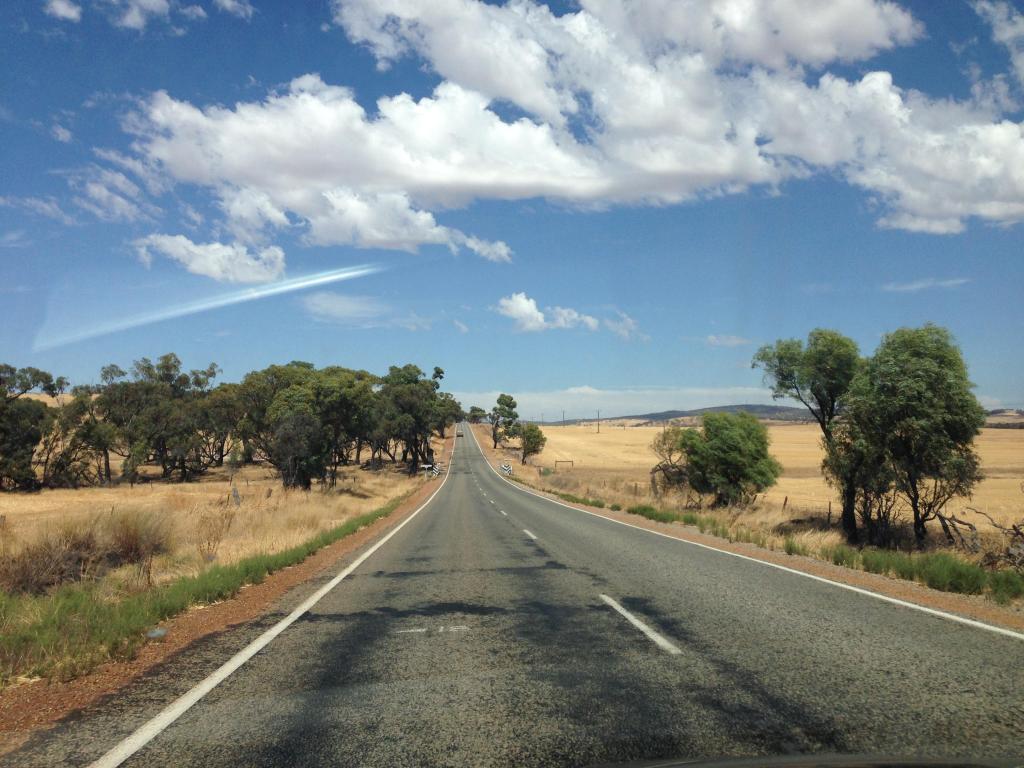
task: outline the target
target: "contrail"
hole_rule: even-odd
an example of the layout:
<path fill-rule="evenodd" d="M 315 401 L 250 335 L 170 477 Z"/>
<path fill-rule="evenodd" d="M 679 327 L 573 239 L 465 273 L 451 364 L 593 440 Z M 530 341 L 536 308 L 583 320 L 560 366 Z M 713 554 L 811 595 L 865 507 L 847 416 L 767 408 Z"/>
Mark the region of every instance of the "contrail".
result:
<path fill-rule="evenodd" d="M 382 267 L 375 265 L 358 265 L 289 279 L 257 287 L 243 289 L 197 301 L 164 308 L 148 313 L 111 321 L 58 336 L 42 339 L 37 337 L 33 344 L 33 351 L 47 350 L 77 342 L 141 326 L 287 293 L 336 282 L 354 279 L 381 271 Z"/>

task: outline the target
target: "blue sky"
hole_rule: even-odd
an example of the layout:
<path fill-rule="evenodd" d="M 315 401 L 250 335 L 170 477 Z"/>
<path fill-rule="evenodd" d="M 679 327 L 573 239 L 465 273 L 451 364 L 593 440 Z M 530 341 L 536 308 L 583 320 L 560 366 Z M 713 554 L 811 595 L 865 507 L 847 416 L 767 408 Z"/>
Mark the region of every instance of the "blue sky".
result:
<path fill-rule="evenodd" d="M 48 0 L 0 4 L 0 359 L 94 382 L 102 365 L 175 351 L 189 368 L 219 362 L 228 381 L 268 364 L 296 359 L 382 371 L 393 362 L 445 367 L 447 387 L 469 404 L 489 405 L 497 390 L 515 393 L 527 417 L 627 413 L 769 399 L 749 361 L 758 344 L 828 326 L 849 334 L 868 354 L 887 330 L 932 321 L 950 328 L 962 346 L 983 404 L 1024 407 L 1024 264 L 1020 221 L 1024 218 L 1024 14 L 1010 2 L 764 1 L 739 18 L 722 2 L 479 3 L 474 0 L 342 0 L 301 4 L 235 0 Z M 374 265 L 374 273 L 89 337 L 102 326 L 356 265 Z"/>

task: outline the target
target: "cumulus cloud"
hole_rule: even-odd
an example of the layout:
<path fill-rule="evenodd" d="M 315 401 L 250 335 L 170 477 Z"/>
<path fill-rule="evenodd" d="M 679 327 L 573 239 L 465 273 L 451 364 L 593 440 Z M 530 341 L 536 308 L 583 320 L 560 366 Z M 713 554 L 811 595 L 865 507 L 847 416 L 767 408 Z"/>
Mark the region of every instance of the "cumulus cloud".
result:
<path fill-rule="evenodd" d="M 47 0 L 44 6 L 44 12 L 53 17 L 64 21 L 79 22 L 82 15 L 82 7 L 70 0 Z"/>
<path fill-rule="evenodd" d="M 580 327 L 593 331 L 599 327 L 599 321 L 594 317 L 581 313 L 574 309 L 555 306 L 546 308 L 546 312 L 539 309 L 535 301 L 522 292 L 518 292 L 498 300 L 496 311 L 500 314 L 513 320 L 518 330 L 532 332 L 553 329 L 566 329 Z"/>
<path fill-rule="evenodd" d="M 387 304 L 373 297 L 340 294 L 333 292 L 317 292 L 304 298 L 303 303 L 306 309 L 313 318 L 323 322 L 329 322 L 355 328 L 401 328 L 412 331 L 429 329 L 430 322 L 413 314 L 405 314 L 398 312 Z"/>
<path fill-rule="evenodd" d="M 440 224 L 426 206 L 441 207 L 468 202 L 477 194 L 472 189 L 460 190 L 459 172 L 444 167 L 457 162 L 467 174 L 493 179 L 505 169 L 495 158 L 499 152 L 514 152 L 541 128 L 527 121 L 511 129 L 510 143 L 491 138 L 494 151 L 472 149 L 477 136 L 474 118 L 491 126 L 484 137 L 507 126 L 488 110 L 482 98 L 456 89 L 416 103 L 404 95 L 379 102 L 380 116 L 371 119 L 346 88 L 326 84 L 314 74 L 292 80 L 285 92 L 272 92 L 264 102 L 200 109 L 158 91 L 132 124 L 144 162 L 175 181 L 202 185 L 217 195 L 231 232 L 240 239 L 254 241 L 294 222 L 303 227 L 307 241 L 316 245 L 345 245 L 413 251 L 423 245 L 443 245 L 455 251 L 464 247 L 492 261 L 509 261 L 512 251 L 504 242 L 490 242 Z M 537 179 L 547 172 L 540 163 L 532 171 Z"/>
<path fill-rule="evenodd" d="M 899 88 L 887 72 L 869 72 L 857 81 L 824 72 L 815 83 L 806 80 L 807 69 L 869 58 L 879 52 L 912 42 L 924 34 L 921 25 L 896 3 L 862 0 L 823 3 L 806 0 L 765 0 L 745 4 L 739 14 L 733 2 L 585 0 L 577 12 L 560 15 L 530 0 L 498 6 L 470 0 L 418 3 L 407 0 L 334 0 L 334 19 L 354 40 L 368 46 L 383 67 L 403 56 L 420 56 L 452 87 L 518 106 L 550 130 L 550 141 L 535 147 L 575 170 L 520 190 L 523 197 L 540 195 L 578 202 L 677 202 L 704 195 L 741 192 L 753 185 L 774 185 L 821 170 L 835 170 L 873 196 L 881 206 L 880 225 L 930 233 L 958 233 L 970 217 L 1010 223 L 1024 218 L 1024 138 L 1020 125 L 994 114 L 992 99 L 957 104 Z M 496 189 L 482 196 L 503 197 Z"/>
<path fill-rule="evenodd" d="M 888 292 L 896 292 L 911 293 L 933 289 L 949 289 L 958 287 L 966 284 L 970 282 L 970 278 L 958 278 L 940 279 L 929 277 L 913 281 L 900 283 L 896 282 L 887 283 L 881 286 L 881 290 Z"/>
<path fill-rule="evenodd" d="M 750 339 L 734 335 L 725 334 L 719 335 L 713 335 L 706 336 L 705 341 L 708 346 L 715 347 L 736 347 L 749 345 L 753 343 Z"/>
<path fill-rule="evenodd" d="M 274 280 L 284 274 L 285 256 L 281 248 L 273 246 L 251 251 L 245 245 L 237 243 L 195 243 L 183 235 L 154 234 L 135 240 L 133 244 L 141 260 L 149 264 L 154 252 L 179 263 L 192 273 L 209 277 L 219 281 L 242 283 L 256 283 Z"/>
<path fill-rule="evenodd" d="M 55 123 L 51 128 L 51 135 L 58 141 L 62 143 L 68 143 L 73 139 L 71 131 L 65 127 Z"/>

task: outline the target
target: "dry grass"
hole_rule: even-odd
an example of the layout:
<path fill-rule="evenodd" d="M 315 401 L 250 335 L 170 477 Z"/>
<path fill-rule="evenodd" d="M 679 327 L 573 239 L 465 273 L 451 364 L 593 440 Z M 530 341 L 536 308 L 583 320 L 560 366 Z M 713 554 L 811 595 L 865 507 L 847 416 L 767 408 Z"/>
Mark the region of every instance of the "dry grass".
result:
<path fill-rule="evenodd" d="M 313 536 L 385 505 L 390 500 L 413 491 L 422 481 L 421 477 L 411 478 L 398 467 L 369 472 L 356 467 L 341 468 L 336 489 L 328 492 L 283 491 L 279 478 L 269 467 L 247 466 L 230 479 L 225 469 L 213 469 L 197 482 L 182 484 L 155 481 L 119 487 L 45 490 L 29 494 L 0 494 L 0 551 L 11 554 L 69 528 L 85 529 L 126 514 L 157 515 L 168 525 L 172 549 L 154 560 L 152 574 L 154 583 L 165 583 L 181 576 L 198 574 L 211 560 L 225 565 L 254 554 L 279 552 L 309 540 Z M 111 575 L 109 587 L 118 591 L 140 585 L 134 569 L 124 569 Z M 438 460 L 447 461 L 441 441 L 434 442 Z M 232 499 L 232 484 L 238 489 L 240 503 L 236 506 Z"/>

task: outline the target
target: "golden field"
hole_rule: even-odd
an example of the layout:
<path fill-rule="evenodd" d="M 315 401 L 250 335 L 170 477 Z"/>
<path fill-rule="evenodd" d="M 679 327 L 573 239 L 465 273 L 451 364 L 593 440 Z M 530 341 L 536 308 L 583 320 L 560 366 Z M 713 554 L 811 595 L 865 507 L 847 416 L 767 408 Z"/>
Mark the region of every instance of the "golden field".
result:
<path fill-rule="evenodd" d="M 45 490 L 34 493 L 0 493 L 0 554 L 8 553 L 67 526 L 79 528 L 103 524 L 104 518 L 127 514 L 156 515 L 169 529 L 172 551 L 156 559 L 152 570 L 155 583 L 199 572 L 206 562 L 200 549 L 210 541 L 208 533 L 224 515 L 232 519 L 216 550 L 217 563 L 230 563 L 255 553 L 271 553 L 292 547 L 352 518 L 383 507 L 388 501 L 412 492 L 423 482 L 423 477 L 411 477 L 400 467 L 386 466 L 377 472 L 354 467 L 341 467 L 335 490 L 285 491 L 272 468 L 255 465 L 243 467 L 231 480 L 225 469 L 212 469 L 195 482 L 178 483 L 155 480 L 130 486 Z M 439 461 L 447 462 L 445 445 L 439 439 L 433 444 Z M 240 503 L 236 506 L 232 499 L 232 485 L 238 489 Z M 123 578 L 131 578 L 131 569 L 124 569 Z"/>
<path fill-rule="evenodd" d="M 602 422 L 600 434 L 593 424 L 577 426 L 543 426 L 548 441 L 542 453 L 530 458 L 528 466 L 521 467 L 514 461 L 517 473 L 532 484 L 628 505 L 653 502 L 649 488 L 649 470 L 659 460 L 649 446 L 662 427 L 610 425 Z M 757 523 L 782 522 L 786 519 L 827 514 L 830 498 L 837 517 L 839 504 L 821 474 L 820 430 L 817 425 L 804 423 L 772 423 L 768 425 L 771 452 L 782 465 L 783 473 L 777 484 L 760 498 L 756 509 L 742 513 L 743 522 Z M 964 510 L 968 506 L 978 507 L 1003 523 L 1024 519 L 1024 430 L 984 428 L 976 443 L 986 477 L 970 500 L 957 500 L 951 506 L 951 510 L 979 524 L 979 528 L 988 527 L 985 519 Z M 489 428 L 477 431 L 481 441 L 489 439 Z M 514 444 L 505 449 L 510 461 L 515 457 Z M 555 460 L 574 462 L 571 469 L 562 463 L 555 467 Z"/>

